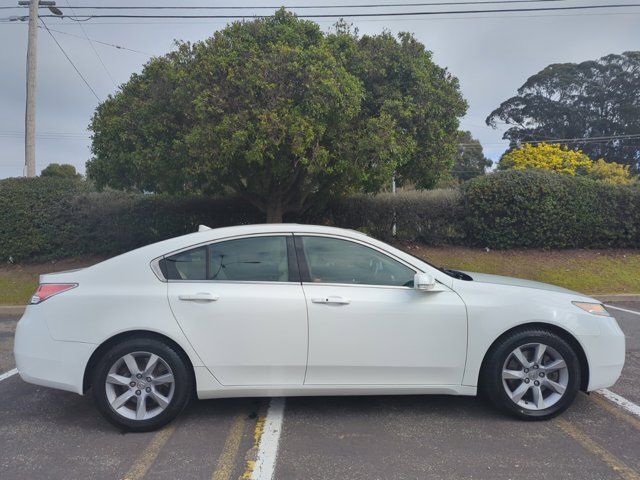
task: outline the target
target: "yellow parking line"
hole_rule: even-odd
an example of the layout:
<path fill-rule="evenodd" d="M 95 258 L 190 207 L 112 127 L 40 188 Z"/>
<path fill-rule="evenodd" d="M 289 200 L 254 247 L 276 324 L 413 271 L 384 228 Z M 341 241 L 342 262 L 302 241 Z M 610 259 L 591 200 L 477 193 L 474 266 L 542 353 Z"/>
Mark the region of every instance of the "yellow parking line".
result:
<path fill-rule="evenodd" d="M 592 393 L 589 398 L 610 413 L 614 415 L 618 418 L 628 423 L 640 431 L 640 420 L 637 418 L 627 413 L 626 412 L 596 393 Z"/>
<path fill-rule="evenodd" d="M 151 441 L 140 456 L 135 462 L 132 468 L 127 472 L 123 478 L 123 480 L 139 480 L 143 478 L 157 457 L 160 451 L 174 432 L 176 428 L 177 424 L 174 422 L 167 427 L 157 432 Z"/>
<path fill-rule="evenodd" d="M 622 478 L 626 480 L 640 480 L 640 474 L 635 470 L 628 466 L 611 453 L 596 443 L 583 432 L 564 419 L 558 418 L 554 420 L 555 424 L 569 436 L 578 442 L 587 450 L 597 456 Z"/>
<path fill-rule="evenodd" d="M 252 458 L 248 458 L 246 462 L 246 466 L 245 471 L 240 480 L 248 480 L 252 479 L 254 470 L 256 464 L 255 457 L 257 457 L 257 454 L 264 429 L 264 425 L 266 420 L 266 415 L 261 415 L 258 419 L 254 431 L 254 442 L 253 446 L 251 450 Z"/>
<path fill-rule="evenodd" d="M 222 453 L 220 454 L 216 468 L 212 476 L 212 480 L 228 480 L 232 474 L 244 431 L 246 415 L 244 414 L 238 414 L 235 418 L 233 423 L 226 438 Z"/>

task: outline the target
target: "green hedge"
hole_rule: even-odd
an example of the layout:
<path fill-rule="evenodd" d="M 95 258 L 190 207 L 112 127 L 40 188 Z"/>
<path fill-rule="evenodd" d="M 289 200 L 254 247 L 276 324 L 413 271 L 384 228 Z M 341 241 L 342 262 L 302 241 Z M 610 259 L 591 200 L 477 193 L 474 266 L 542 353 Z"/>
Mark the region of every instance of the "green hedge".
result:
<path fill-rule="evenodd" d="M 451 189 L 442 189 L 427 191 L 402 192 L 396 195 L 390 194 L 382 194 L 374 196 L 355 196 L 330 202 L 318 215 L 305 215 L 304 222 L 326 224 L 358 230 L 385 241 L 394 240 L 392 229 L 395 218 L 396 228 L 395 240 L 420 242 L 431 245 L 439 245 L 451 243 L 461 243 L 464 237 L 463 224 L 463 213 L 460 191 Z"/>
<path fill-rule="evenodd" d="M 499 172 L 474 179 L 458 190 L 439 190 L 370 196 L 357 196 L 330 201 L 322 208 L 310 211 L 299 217 L 288 217 L 287 221 L 331 225 L 359 230 L 386 241 L 394 240 L 391 229 L 395 219 L 397 227 L 395 240 L 419 242 L 432 245 L 451 244 L 498 248 L 640 247 L 640 188 L 608 185 L 581 178 L 531 170 Z M 245 202 L 235 197 L 214 198 L 144 195 L 110 191 L 94 193 L 86 182 L 68 179 L 47 178 L 0 180 L 0 261 L 28 261 L 59 258 L 87 254 L 113 255 L 153 242 L 194 231 L 200 223 L 216 227 L 262 222 L 263 215 Z"/>
<path fill-rule="evenodd" d="M 213 227 L 260 222 L 262 215 L 249 205 L 236 198 L 177 198 L 149 195 L 140 195 L 112 191 L 92 192 L 85 181 L 38 177 L 40 178 L 13 178 L 0 181 L 0 261 L 16 261 L 54 259 L 86 254 L 110 255 L 119 253 L 157 241 L 195 231 L 200 223 Z"/>
<path fill-rule="evenodd" d="M 553 248 L 640 247 L 640 188 L 636 186 L 614 186 L 584 178 L 537 170 L 507 171 L 476 178 L 463 186 L 466 244 L 504 249 L 513 247 L 536 248 Z"/>

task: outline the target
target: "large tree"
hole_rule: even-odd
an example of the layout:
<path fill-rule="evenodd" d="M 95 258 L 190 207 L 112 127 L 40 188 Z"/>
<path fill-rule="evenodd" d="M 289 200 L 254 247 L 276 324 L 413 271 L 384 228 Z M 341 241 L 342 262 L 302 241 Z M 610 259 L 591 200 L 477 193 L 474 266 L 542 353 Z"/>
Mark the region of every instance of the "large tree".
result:
<path fill-rule="evenodd" d="M 458 134 L 458 142 L 457 153 L 455 157 L 455 161 L 451 174 L 460 181 L 465 181 L 478 176 L 485 174 L 487 168 L 491 167 L 493 163 L 489 158 L 485 157 L 481 143 L 472 136 L 471 132 L 467 131 L 460 131 Z"/>
<path fill-rule="evenodd" d="M 399 179 L 407 178 L 422 186 L 432 186 L 452 165 L 458 116 L 464 115 L 466 105 L 459 92 L 457 80 L 432 62 L 430 53 L 409 34 L 360 37 L 342 26 L 332 35 L 323 34 L 318 25 L 280 9 L 274 17 L 233 23 L 203 42 L 178 44 L 176 51 L 154 59 L 97 108 L 90 126 L 93 131 L 92 158 L 87 164 L 87 175 L 100 187 L 141 190 L 172 194 L 236 192 L 265 213 L 268 222 L 279 222 L 288 211 L 298 213 L 333 194 L 380 190 L 396 171 Z"/>
<path fill-rule="evenodd" d="M 612 54 L 593 61 L 577 63 L 552 64 L 530 78 L 519 89 L 517 95 L 505 101 L 487 117 L 487 124 L 495 126 L 501 121 L 511 125 L 503 137 L 510 140 L 512 149 L 524 142 L 545 140 L 566 143 L 570 148 L 583 150 L 590 158 L 599 158 L 628 165 L 637 171 L 640 166 L 640 78 L 640 52 L 634 51 L 618 55 Z"/>

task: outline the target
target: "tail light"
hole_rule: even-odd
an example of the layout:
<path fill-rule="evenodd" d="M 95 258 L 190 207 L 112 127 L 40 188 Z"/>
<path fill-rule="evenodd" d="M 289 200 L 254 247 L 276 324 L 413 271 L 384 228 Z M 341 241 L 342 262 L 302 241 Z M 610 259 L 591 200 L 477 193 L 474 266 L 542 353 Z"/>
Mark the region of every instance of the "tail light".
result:
<path fill-rule="evenodd" d="M 30 303 L 32 305 L 41 303 L 47 299 L 55 295 L 74 288 L 79 285 L 76 283 L 53 283 L 49 284 L 40 284 L 34 295 L 32 297 Z"/>

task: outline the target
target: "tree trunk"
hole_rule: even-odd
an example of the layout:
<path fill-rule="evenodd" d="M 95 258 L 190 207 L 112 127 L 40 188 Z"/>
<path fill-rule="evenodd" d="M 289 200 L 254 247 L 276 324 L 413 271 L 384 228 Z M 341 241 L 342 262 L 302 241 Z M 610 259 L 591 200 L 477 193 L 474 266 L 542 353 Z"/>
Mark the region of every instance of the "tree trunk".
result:
<path fill-rule="evenodd" d="M 266 208 L 266 223 L 283 223 L 283 215 L 284 211 L 282 205 L 279 203 L 272 204 L 268 204 Z"/>

